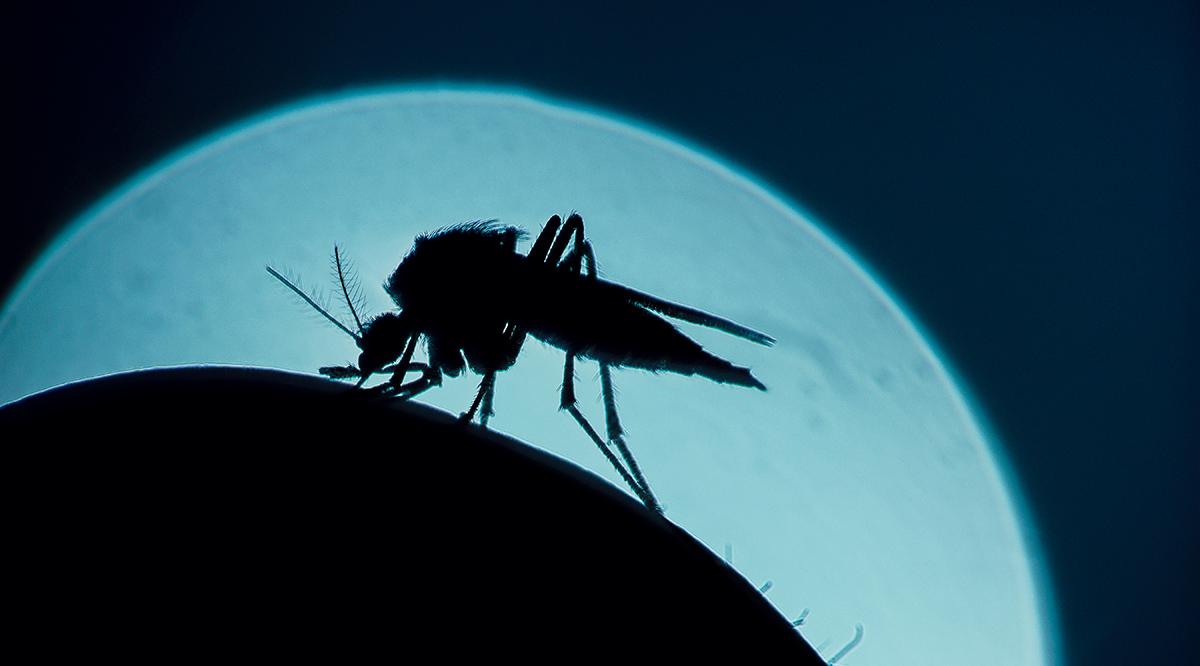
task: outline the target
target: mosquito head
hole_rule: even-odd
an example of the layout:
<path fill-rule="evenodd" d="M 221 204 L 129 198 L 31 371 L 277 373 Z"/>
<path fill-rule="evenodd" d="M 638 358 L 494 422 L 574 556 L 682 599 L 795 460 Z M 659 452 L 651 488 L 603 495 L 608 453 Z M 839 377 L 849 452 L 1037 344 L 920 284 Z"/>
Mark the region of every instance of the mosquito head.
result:
<path fill-rule="evenodd" d="M 384 313 L 365 322 L 361 337 L 356 340 L 361 351 L 358 361 L 358 367 L 364 378 L 380 370 L 400 357 L 414 331 L 403 315 L 396 313 Z"/>

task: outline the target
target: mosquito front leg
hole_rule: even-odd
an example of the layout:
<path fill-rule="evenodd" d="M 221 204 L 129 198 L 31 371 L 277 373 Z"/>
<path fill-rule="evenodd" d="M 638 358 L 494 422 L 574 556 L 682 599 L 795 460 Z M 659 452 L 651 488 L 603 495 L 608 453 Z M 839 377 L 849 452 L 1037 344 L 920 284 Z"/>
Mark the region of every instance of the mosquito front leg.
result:
<path fill-rule="evenodd" d="M 439 370 L 424 363 L 416 362 L 408 364 L 406 372 L 421 372 L 421 377 L 406 383 L 397 383 L 391 381 L 372 387 L 361 390 L 362 394 L 369 397 L 392 398 L 407 400 L 429 389 L 442 383 L 442 375 Z M 375 373 L 397 372 L 397 365 L 392 365 L 377 371 Z M 353 366 L 349 366 L 349 370 L 355 370 L 354 376 L 362 375 Z M 348 368 L 332 368 L 336 370 L 345 370 Z"/>
<path fill-rule="evenodd" d="M 400 360 L 395 364 L 385 369 L 392 371 L 392 375 L 387 383 L 366 390 L 367 395 L 407 399 L 422 392 L 432 386 L 440 383 L 440 371 L 431 368 L 426 364 L 420 363 L 414 364 L 411 360 L 414 354 L 419 336 L 413 334 L 408 340 Z M 405 385 L 404 378 L 409 370 L 422 369 L 423 377 Z M 362 373 L 354 388 L 360 388 L 371 375 L 385 370 L 381 369 L 377 371 Z"/>

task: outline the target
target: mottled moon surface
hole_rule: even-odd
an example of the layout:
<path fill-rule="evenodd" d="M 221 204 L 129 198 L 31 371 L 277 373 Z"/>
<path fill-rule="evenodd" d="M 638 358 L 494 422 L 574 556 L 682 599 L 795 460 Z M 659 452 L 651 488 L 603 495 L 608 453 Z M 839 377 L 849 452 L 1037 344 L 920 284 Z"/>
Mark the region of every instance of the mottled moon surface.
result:
<path fill-rule="evenodd" d="M 735 566 L 753 583 L 773 582 L 767 596 L 790 618 L 810 609 L 802 633 L 829 658 L 863 625 L 866 637 L 843 664 L 1038 664 L 1056 661 L 1053 605 L 1033 530 L 999 452 L 932 347 L 885 289 L 804 213 L 740 173 L 666 136 L 610 117 L 517 93 L 462 90 L 387 89 L 356 92 L 273 111 L 204 139 L 155 165 L 79 218 L 27 275 L 0 315 L 0 403 L 72 380 L 138 368 L 187 364 L 239 364 L 305 371 L 355 360 L 358 351 L 348 337 L 315 315 L 265 273 L 268 262 L 333 295 L 328 258 L 335 243 L 354 261 L 371 313 L 393 307 L 379 286 L 419 233 L 467 220 L 495 218 L 535 233 L 552 213 L 581 212 L 605 278 L 750 325 L 779 339 L 771 349 L 687 324 L 679 327 L 716 353 L 752 370 L 770 388 L 767 393 L 690 378 L 625 370 L 614 375 L 630 445 L 671 518 L 721 554 L 731 549 Z M 499 376 L 494 426 L 622 483 L 570 418 L 557 411 L 562 353 L 531 340 L 514 369 Z M 420 399 L 457 413 L 467 406 L 477 383 L 473 377 L 453 379 Z M 580 405 L 598 424 L 602 419 L 595 365 L 578 365 Z M 517 298 L 490 290 L 486 274 L 476 289 L 461 300 Z"/>

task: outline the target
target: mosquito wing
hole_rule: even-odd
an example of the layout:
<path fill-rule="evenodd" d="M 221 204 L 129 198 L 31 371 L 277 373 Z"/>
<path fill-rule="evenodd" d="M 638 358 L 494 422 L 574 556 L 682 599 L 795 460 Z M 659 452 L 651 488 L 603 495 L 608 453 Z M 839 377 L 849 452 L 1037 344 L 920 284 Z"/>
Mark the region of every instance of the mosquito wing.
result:
<path fill-rule="evenodd" d="M 603 280 L 598 280 L 608 289 L 621 293 L 627 301 L 668 317 L 722 331 L 765 346 L 770 346 L 775 342 L 774 338 L 726 319 L 689 307 L 661 299 L 627 287 Z"/>

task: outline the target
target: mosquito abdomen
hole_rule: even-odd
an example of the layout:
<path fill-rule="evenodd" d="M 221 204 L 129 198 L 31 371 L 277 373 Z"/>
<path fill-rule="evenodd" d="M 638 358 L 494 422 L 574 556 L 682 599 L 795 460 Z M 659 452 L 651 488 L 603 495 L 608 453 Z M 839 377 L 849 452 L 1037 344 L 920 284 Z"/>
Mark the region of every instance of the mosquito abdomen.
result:
<path fill-rule="evenodd" d="M 537 295 L 537 302 L 557 302 L 553 307 L 528 308 L 520 318 L 534 337 L 584 358 L 602 361 L 617 366 L 705 377 L 716 382 L 733 384 L 765 390 L 765 386 L 746 368 L 737 366 L 708 352 L 665 319 L 621 298 L 619 292 L 606 290 L 600 285 L 581 280 L 573 285 L 544 286 Z"/>

